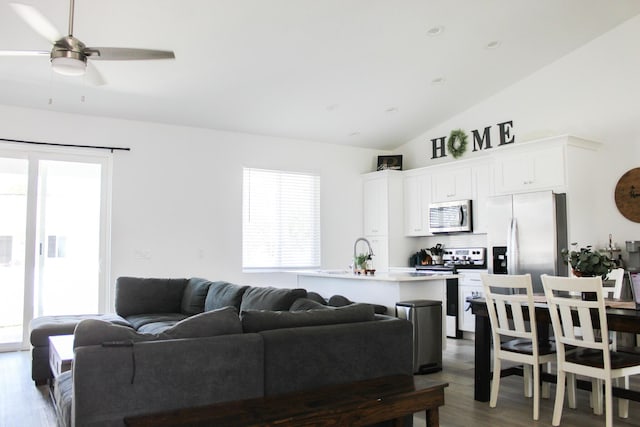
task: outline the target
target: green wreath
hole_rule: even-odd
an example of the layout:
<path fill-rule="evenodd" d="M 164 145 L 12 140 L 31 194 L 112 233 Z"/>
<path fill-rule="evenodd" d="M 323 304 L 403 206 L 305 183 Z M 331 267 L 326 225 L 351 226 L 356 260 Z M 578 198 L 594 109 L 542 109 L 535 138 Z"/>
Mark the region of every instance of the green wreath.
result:
<path fill-rule="evenodd" d="M 466 151 L 467 147 L 467 134 L 461 129 L 457 129 L 451 131 L 450 135 L 447 141 L 447 148 L 450 154 L 456 159 L 463 155 Z"/>

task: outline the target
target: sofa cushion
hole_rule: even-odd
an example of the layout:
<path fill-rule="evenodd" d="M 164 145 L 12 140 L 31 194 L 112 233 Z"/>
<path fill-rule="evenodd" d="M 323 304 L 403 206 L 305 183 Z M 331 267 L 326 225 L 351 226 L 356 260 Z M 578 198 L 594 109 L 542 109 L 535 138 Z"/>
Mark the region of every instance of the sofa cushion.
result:
<path fill-rule="evenodd" d="M 30 342 L 35 347 L 46 347 L 48 350 L 50 336 L 73 334 L 74 329 L 81 320 L 88 319 L 97 319 L 107 321 L 124 326 L 132 326 L 129 322 L 120 316 L 114 313 L 110 314 L 74 315 L 42 316 L 34 319 L 30 322 Z"/>
<path fill-rule="evenodd" d="M 334 307 L 329 307 L 309 298 L 299 298 L 290 306 L 290 311 L 297 311 L 317 309 L 331 309 Z"/>
<path fill-rule="evenodd" d="M 348 305 L 354 303 L 342 295 L 335 295 L 330 297 L 328 301 L 328 306 L 340 307 Z M 386 314 L 387 310 L 387 307 L 382 305 L 376 304 L 371 304 L 373 307 L 376 314 Z"/>
<path fill-rule="evenodd" d="M 146 314 L 140 314 L 129 316 L 127 317 L 127 321 L 131 324 L 133 328 L 137 330 L 141 330 L 145 325 L 153 323 L 162 322 L 170 322 L 172 325 L 188 317 L 188 315 L 180 313 L 148 313 Z"/>
<path fill-rule="evenodd" d="M 126 327 L 95 319 L 86 319 L 77 324 L 74 334 L 74 349 L 78 347 L 93 345 L 100 345 L 104 343 L 132 343 L 157 339 L 155 335 L 140 333 L 133 329 Z"/>
<path fill-rule="evenodd" d="M 181 313 L 192 315 L 200 313 L 204 311 L 205 300 L 207 296 L 207 293 L 211 284 L 211 281 L 200 278 L 190 278 L 185 287 L 182 299 L 181 308 Z"/>
<path fill-rule="evenodd" d="M 245 291 L 240 307 L 240 311 L 256 310 L 284 311 L 289 310 L 294 301 L 300 298 L 305 298 L 307 294 L 306 289 L 290 289 L 267 287 L 251 287 Z"/>
<path fill-rule="evenodd" d="M 181 313 L 182 296 L 188 280 L 183 278 L 176 279 L 154 278 L 119 277 L 116 281 L 116 292 L 115 307 L 116 311 L 120 316 L 125 317 L 136 314 L 153 313 Z"/>
<path fill-rule="evenodd" d="M 74 333 L 74 348 L 82 346 L 97 345 L 102 345 L 106 343 L 131 343 L 156 340 L 191 338 L 205 337 L 241 333 L 242 327 L 236 309 L 232 307 L 227 307 L 221 309 L 205 312 L 189 317 L 174 324 L 157 333 L 143 333 L 130 328 L 92 319 L 84 320 L 79 323 Z"/>
<path fill-rule="evenodd" d="M 242 325 L 243 331 L 247 333 L 275 329 L 327 325 L 343 323 L 348 323 L 370 321 L 374 320 L 375 314 L 372 306 L 368 304 L 353 304 L 348 306 L 338 308 L 330 309 L 325 308 L 302 311 L 278 311 L 256 310 L 249 310 L 241 312 Z"/>
<path fill-rule="evenodd" d="M 250 287 L 248 286 L 242 286 L 223 281 L 215 281 L 217 282 L 212 282 L 209 288 L 204 305 L 205 311 L 213 310 L 229 306 L 235 307 L 239 311 L 244 292 Z"/>

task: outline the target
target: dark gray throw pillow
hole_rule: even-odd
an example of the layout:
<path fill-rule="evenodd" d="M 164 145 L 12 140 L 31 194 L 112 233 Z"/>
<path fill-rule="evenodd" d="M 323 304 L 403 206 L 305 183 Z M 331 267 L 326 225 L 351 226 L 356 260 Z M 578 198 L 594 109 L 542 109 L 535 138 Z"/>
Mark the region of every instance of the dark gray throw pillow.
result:
<path fill-rule="evenodd" d="M 225 307 L 223 308 L 201 313 L 197 315 L 187 318 L 177 323 L 172 327 L 160 334 L 161 338 L 173 339 L 184 338 L 206 337 L 213 336 L 242 333 L 242 326 L 239 318 L 237 309 L 234 307 Z"/>
<path fill-rule="evenodd" d="M 210 286 L 212 282 L 208 280 L 200 278 L 190 278 L 188 281 L 184 290 L 181 306 L 181 313 L 192 315 L 200 313 L 204 311 L 205 300 Z"/>
<path fill-rule="evenodd" d="M 253 310 L 261 310 L 282 311 L 289 310 L 294 301 L 300 298 L 305 298 L 308 292 L 302 288 L 290 289 L 267 287 L 251 287 L 245 291 L 240 307 L 240 311 Z"/>
<path fill-rule="evenodd" d="M 242 327 L 244 332 L 259 332 L 265 330 L 298 327 L 315 326 L 370 321 L 375 319 L 373 307 L 367 304 L 353 304 L 348 306 L 332 309 L 325 308 L 302 311 L 281 311 L 249 310 L 241 312 Z"/>
<path fill-rule="evenodd" d="M 322 304 L 314 300 L 307 298 L 299 298 L 290 306 L 290 311 L 299 311 L 317 309 L 330 309 L 334 308 Z"/>
<path fill-rule="evenodd" d="M 239 310 L 244 293 L 250 286 L 242 286 L 223 281 L 215 281 L 217 282 L 212 282 L 208 290 L 204 306 L 205 311 L 208 311 L 230 306 L 234 307 Z"/>
<path fill-rule="evenodd" d="M 74 334 L 74 348 L 81 346 L 98 345 L 111 342 L 124 343 L 133 343 L 146 341 L 187 338 L 205 337 L 241 333 L 243 329 L 236 309 L 232 307 L 226 307 L 221 309 L 202 313 L 187 318 L 158 334 L 142 333 L 136 331 L 129 327 L 117 325 L 102 320 L 90 319 L 83 320 L 76 326 Z"/>

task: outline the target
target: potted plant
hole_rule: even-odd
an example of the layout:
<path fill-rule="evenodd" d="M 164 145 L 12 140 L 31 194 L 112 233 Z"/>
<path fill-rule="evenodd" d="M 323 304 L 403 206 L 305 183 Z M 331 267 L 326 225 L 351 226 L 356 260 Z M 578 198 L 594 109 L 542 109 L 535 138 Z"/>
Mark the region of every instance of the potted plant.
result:
<path fill-rule="evenodd" d="M 367 261 L 372 259 L 370 254 L 368 254 L 361 253 L 356 256 L 356 261 L 355 259 L 356 265 L 356 269 L 361 271 L 364 272 L 367 270 Z"/>
<path fill-rule="evenodd" d="M 571 243 L 576 249 L 570 250 L 565 248 L 560 251 L 564 261 L 568 263 L 571 267 L 575 276 L 580 277 L 594 277 L 599 276 L 605 279 L 609 272 L 614 268 L 614 264 L 607 255 L 597 252 L 593 252 L 590 244 L 577 250 L 577 243 Z M 595 295 L 586 295 L 583 292 L 583 299 L 594 299 Z"/>

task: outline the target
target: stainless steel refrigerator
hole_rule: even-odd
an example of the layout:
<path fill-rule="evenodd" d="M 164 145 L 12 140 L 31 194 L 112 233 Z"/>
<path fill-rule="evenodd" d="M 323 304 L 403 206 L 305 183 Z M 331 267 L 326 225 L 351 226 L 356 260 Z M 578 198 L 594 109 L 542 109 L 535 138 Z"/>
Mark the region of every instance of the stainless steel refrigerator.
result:
<path fill-rule="evenodd" d="M 566 194 L 556 194 L 550 191 L 543 191 L 493 197 L 489 198 L 487 207 L 488 227 L 488 249 L 490 258 L 489 271 L 496 274 L 531 274 L 534 293 L 544 293 L 540 275 L 545 274 L 567 276 L 567 265 L 562 260 L 560 252 L 562 248 L 567 248 Z"/>

